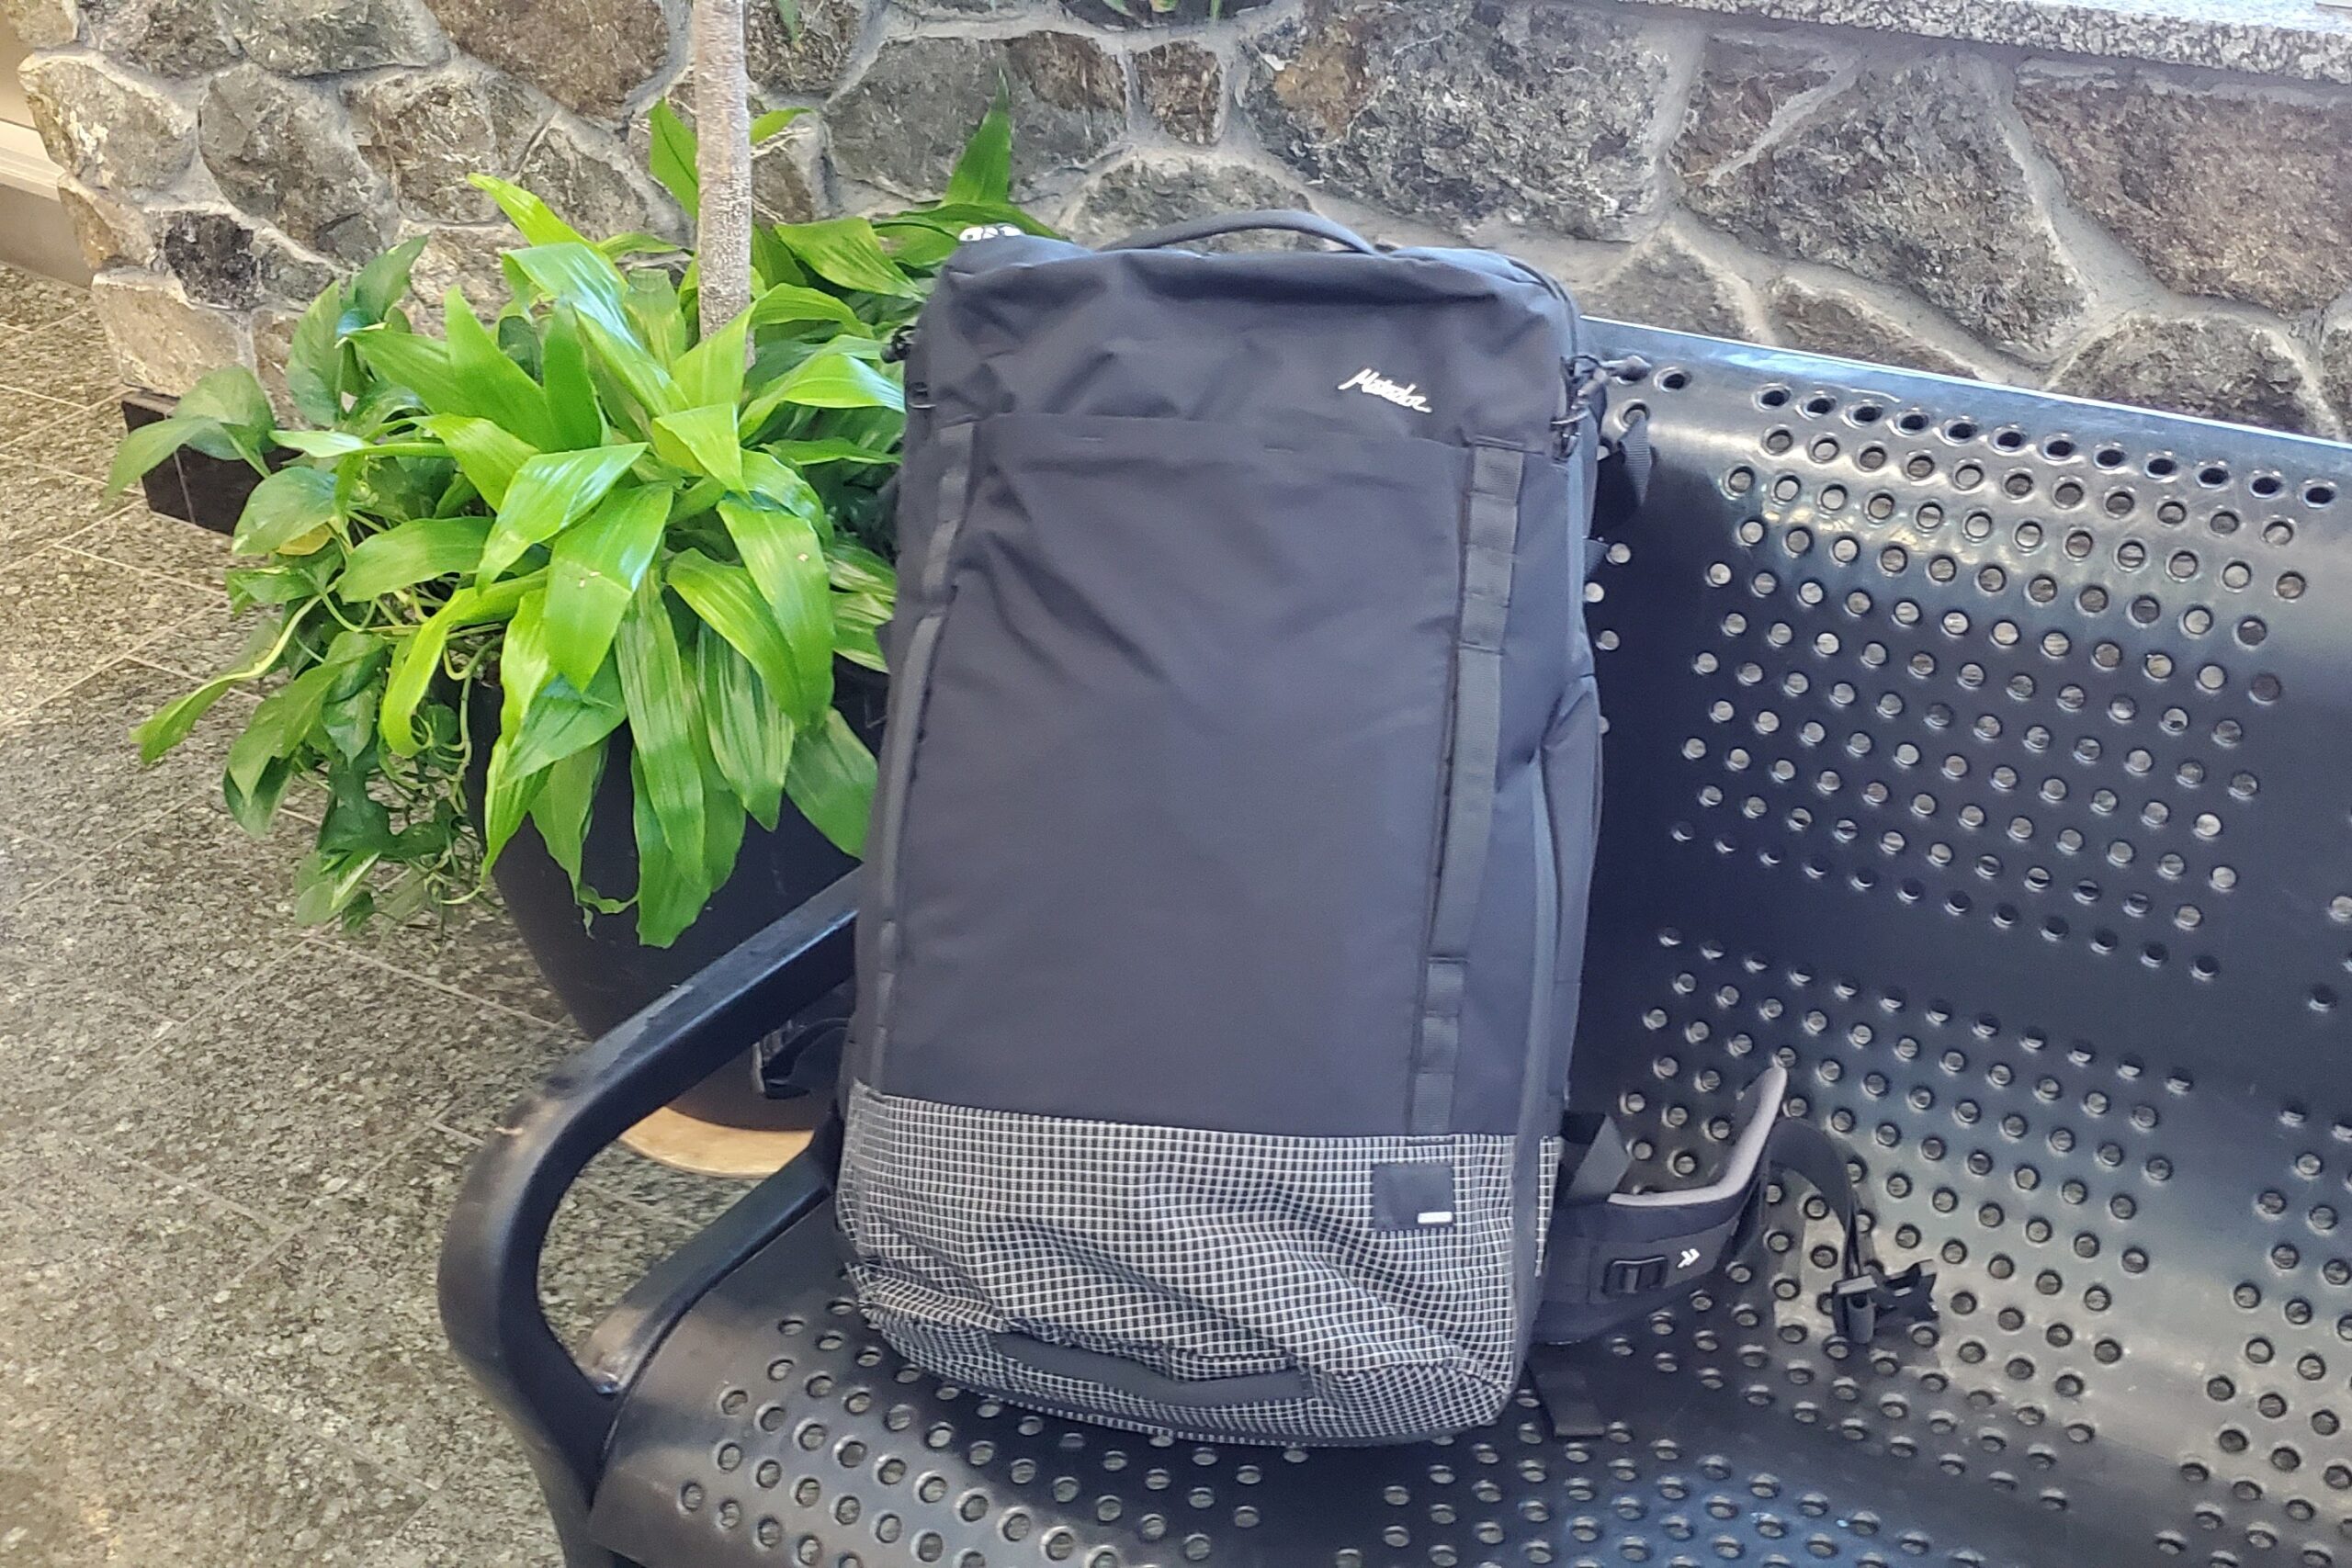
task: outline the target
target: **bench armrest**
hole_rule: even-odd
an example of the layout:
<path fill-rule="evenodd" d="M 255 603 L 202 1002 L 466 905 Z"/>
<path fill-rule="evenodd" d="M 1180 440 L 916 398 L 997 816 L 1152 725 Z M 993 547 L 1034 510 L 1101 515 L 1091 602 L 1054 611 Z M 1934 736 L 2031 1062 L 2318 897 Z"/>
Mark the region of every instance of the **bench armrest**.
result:
<path fill-rule="evenodd" d="M 563 1196 L 587 1163 L 631 1126 L 740 1055 L 765 1032 L 836 987 L 850 976 L 857 874 L 852 872 L 559 1066 L 538 1090 L 510 1109 L 472 1165 L 447 1226 L 437 1275 L 442 1322 L 457 1355 L 526 1445 L 573 1564 L 600 1561 L 582 1532 L 622 1392 L 669 1323 L 738 1258 L 755 1232 L 772 1236 L 821 1198 L 826 1184 L 806 1157 L 760 1187 L 630 1297 L 615 1334 L 599 1334 L 593 1375 L 577 1364 L 546 1321 L 537 1292 L 543 1240 Z"/>

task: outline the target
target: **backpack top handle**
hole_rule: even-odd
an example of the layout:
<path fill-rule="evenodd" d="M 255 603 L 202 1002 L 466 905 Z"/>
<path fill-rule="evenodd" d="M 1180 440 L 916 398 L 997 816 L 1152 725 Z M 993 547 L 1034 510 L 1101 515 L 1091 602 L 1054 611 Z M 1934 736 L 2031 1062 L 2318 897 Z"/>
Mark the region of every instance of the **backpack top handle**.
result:
<path fill-rule="evenodd" d="M 1132 235 L 1101 247 L 1105 250 L 1146 249 L 1179 245 L 1231 232 L 1257 230 L 1284 230 L 1307 234 L 1363 254 L 1380 254 L 1376 247 L 1342 225 L 1316 214 L 1297 209 L 1272 209 L 1195 218 Z"/>

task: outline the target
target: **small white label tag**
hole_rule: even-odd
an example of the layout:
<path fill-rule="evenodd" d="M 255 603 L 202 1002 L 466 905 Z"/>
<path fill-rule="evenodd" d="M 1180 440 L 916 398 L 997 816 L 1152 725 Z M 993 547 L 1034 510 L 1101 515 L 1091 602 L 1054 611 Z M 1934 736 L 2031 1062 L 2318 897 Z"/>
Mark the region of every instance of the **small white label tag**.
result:
<path fill-rule="evenodd" d="M 1683 1249 L 1675 1265 L 1679 1269 L 1687 1269 L 1697 1263 L 1702 1256 L 1700 1249 L 1695 1247 Z"/>
<path fill-rule="evenodd" d="M 1452 1224 L 1455 1219 L 1455 1213 L 1449 1209 L 1421 1211 L 1416 1217 L 1417 1224 L 1422 1226 L 1436 1226 Z"/>
<path fill-rule="evenodd" d="M 1434 412 L 1426 397 L 1419 392 L 1416 384 L 1401 384 L 1389 379 L 1371 367 L 1365 367 L 1338 385 L 1337 390 L 1359 390 L 1415 412 L 1429 414 Z"/>

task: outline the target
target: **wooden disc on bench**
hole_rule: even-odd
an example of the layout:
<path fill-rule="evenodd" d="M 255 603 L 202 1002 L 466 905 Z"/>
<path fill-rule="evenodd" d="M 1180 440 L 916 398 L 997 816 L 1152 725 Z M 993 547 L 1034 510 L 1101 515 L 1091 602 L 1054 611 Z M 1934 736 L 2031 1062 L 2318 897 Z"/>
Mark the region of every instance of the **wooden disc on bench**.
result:
<path fill-rule="evenodd" d="M 638 1155 L 700 1176 L 758 1180 L 775 1172 L 807 1147 L 812 1134 L 807 1130 L 763 1130 L 734 1127 L 706 1122 L 663 1107 L 623 1134 L 620 1142 Z"/>

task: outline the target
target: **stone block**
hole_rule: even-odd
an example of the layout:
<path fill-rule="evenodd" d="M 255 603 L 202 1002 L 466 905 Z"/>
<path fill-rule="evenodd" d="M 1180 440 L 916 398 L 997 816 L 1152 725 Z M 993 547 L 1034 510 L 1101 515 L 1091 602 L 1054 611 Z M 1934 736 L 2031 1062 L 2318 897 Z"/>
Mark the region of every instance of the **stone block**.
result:
<path fill-rule="evenodd" d="M 1997 123 L 1991 96 L 1973 71 L 1949 55 L 1866 73 L 1796 123 L 1770 135 L 1742 157 L 1685 182 L 1691 210 L 1760 250 L 1912 288 L 1976 334 L 2026 359 L 2047 364 L 2080 316 L 2086 288 Z"/>
<path fill-rule="evenodd" d="M 934 197 L 944 188 L 957 155 L 1003 85 L 1011 107 L 1016 186 L 1032 190 L 1039 175 L 1094 161 L 1120 142 L 1126 129 L 1126 96 L 1123 65 L 1095 41 L 1077 33 L 1047 30 L 1001 38 L 930 36 L 899 39 L 885 46 L 862 77 L 841 95 L 828 114 L 835 168 L 851 176 L 910 197 Z"/>
<path fill-rule="evenodd" d="M 1245 164 L 1188 155 L 1138 154 L 1111 167 L 1084 192 L 1063 225 L 1074 240 L 1098 245 L 1142 231 L 1211 213 L 1265 209 L 1303 208 L 1308 206 L 1306 192 L 1295 184 Z M 1315 242 L 1272 231 L 1223 237 L 1208 242 L 1203 248 L 1216 250 L 1281 248 Z"/>
<path fill-rule="evenodd" d="M 175 396 L 187 390 L 204 374 L 228 364 L 251 362 L 252 347 L 245 322 L 241 313 L 193 304 L 175 282 L 141 272 L 103 272 L 92 281 L 92 301 L 124 380 L 132 386 Z"/>
<path fill-rule="evenodd" d="M 1580 297 L 1579 304 L 1595 314 L 1637 323 L 1748 341 L 1761 337 L 1751 292 L 1744 280 L 1669 229 L 1661 229 Z"/>
<path fill-rule="evenodd" d="M 249 214 L 266 220 L 309 249 L 349 264 L 361 263 L 384 246 L 394 230 L 391 193 L 356 150 L 339 101 L 324 89 L 284 80 L 246 62 L 216 75 L 207 89 L 198 118 L 202 156 L 224 195 Z"/>
<path fill-rule="evenodd" d="M 2232 316 L 2171 315 L 2135 311 L 2103 328 L 2080 345 L 2051 378 L 2051 389 L 2079 396 L 2312 434 L 2334 434 L 2338 428 L 2310 373 L 2282 333 L 2267 325 Z"/>
<path fill-rule="evenodd" d="M 1227 99 L 1223 64 L 1215 51 L 1189 40 L 1173 40 L 1136 51 L 1132 57 L 1141 101 L 1156 125 L 1173 140 L 1199 147 L 1215 143 L 1223 132 Z"/>
<path fill-rule="evenodd" d="M 450 39 L 473 56 L 539 88 L 554 100 L 583 115 L 617 123 L 628 96 L 668 64 L 672 40 L 671 27 L 658 0 L 427 0 Z"/>
<path fill-rule="evenodd" d="M 1910 302 L 1907 313 L 1887 309 L 1855 290 L 1784 276 L 1772 280 L 1765 298 L 1780 343 L 1810 352 L 1960 377 L 1976 377 L 1976 367 L 1932 343 L 1920 330 L 1931 313 L 1925 306 Z"/>
<path fill-rule="evenodd" d="M 391 66 L 434 64 L 447 56 L 447 44 L 420 0 L 218 0 L 221 16 L 251 61 L 286 75 L 310 76 Z"/>
<path fill-rule="evenodd" d="M 1251 40 L 1255 66 L 1245 100 L 1264 144 L 1311 183 L 1464 234 L 1493 218 L 1585 239 L 1633 239 L 1660 203 L 1656 147 L 1670 64 L 1666 42 L 1636 20 L 1579 11 L 1547 8 L 1528 26 L 1506 26 L 1510 14 L 1477 0 L 1314 0 L 1302 15 Z"/>
<path fill-rule="evenodd" d="M 379 76 L 354 85 L 346 93 L 361 154 L 388 177 L 407 213 L 420 219 L 460 222 L 486 221 L 498 216 L 494 202 L 466 182 L 474 172 L 511 177 L 526 149 L 550 112 L 544 99 L 511 78 L 485 69 L 461 66 L 435 72 Z"/>
<path fill-rule="evenodd" d="M 34 121 L 51 162 L 89 184 L 118 193 L 160 189 L 171 185 L 187 166 L 195 148 L 195 118 L 165 95 L 87 55 L 49 55 L 27 60 L 19 73 Z"/>
<path fill-rule="evenodd" d="M 2180 292 L 2245 301 L 2290 314 L 2324 308 L 2352 287 L 2352 97 L 2316 98 L 2258 88 L 2190 86 L 2154 72 L 2085 72 L 2030 67 L 2018 73 L 2015 105 L 2076 206 L 2115 235 L 2159 280 Z"/>
<path fill-rule="evenodd" d="M 254 225 L 236 212 L 226 209 L 186 208 L 156 213 L 155 259 L 179 282 L 186 297 L 194 305 L 244 311 L 266 301 L 290 305 L 307 304 L 336 276 L 334 270 L 317 260 L 300 254 L 278 234 Z"/>

